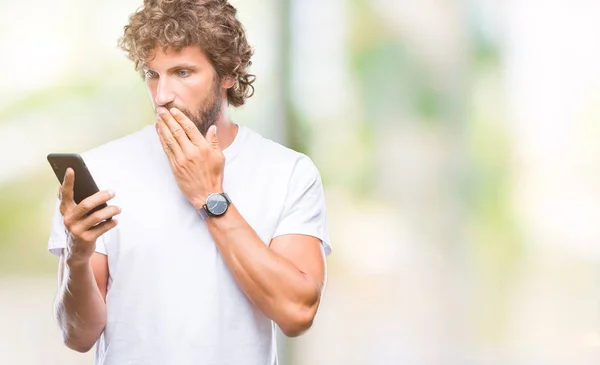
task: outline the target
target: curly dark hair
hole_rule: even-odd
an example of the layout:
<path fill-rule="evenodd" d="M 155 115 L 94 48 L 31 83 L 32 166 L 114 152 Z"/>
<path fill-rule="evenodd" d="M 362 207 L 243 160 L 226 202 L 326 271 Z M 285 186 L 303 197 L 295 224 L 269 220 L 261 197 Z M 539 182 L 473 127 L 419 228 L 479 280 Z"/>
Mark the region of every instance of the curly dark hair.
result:
<path fill-rule="evenodd" d="M 134 63 L 136 71 L 141 72 L 142 64 L 154 58 L 153 51 L 158 44 L 165 50 L 170 47 L 176 50 L 192 45 L 198 45 L 209 59 L 213 66 L 219 79 L 229 76 L 235 77 L 236 83 L 227 92 L 228 103 L 236 107 L 243 105 L 246 99 L 254 95 L 254 83 L 256 76 L 247 72 L 252 63 L 250 59 L 253 54 L 253 50 L 247 41 L 244 28 L 236 16 L 237 10 L 226 0 L 144 0 L 143 6 L 130 16 L 128 25 L 124 26 L 124 34 L 119 40 L 119 45 Z"/>

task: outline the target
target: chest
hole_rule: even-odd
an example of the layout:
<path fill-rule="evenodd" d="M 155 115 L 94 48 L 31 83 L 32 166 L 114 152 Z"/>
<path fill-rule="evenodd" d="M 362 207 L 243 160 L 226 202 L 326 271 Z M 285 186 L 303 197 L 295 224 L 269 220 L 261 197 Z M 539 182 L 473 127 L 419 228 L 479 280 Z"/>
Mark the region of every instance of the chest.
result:
<path fill-rule="evenodd" d="M 203 220 L 181 192 L 169 165 L 163 161 L 155 164 L 137 164 L 120 168 L 125 175 L 111 182 L 117 195 L 112 203 L 122 208 L 118 226 L 105 235 L 104 242 L 108 254 L 111 273 L 116 273 L 126 266 L 128 271 L 137 265 L 151 268 L 145 270 L 167 270 L 173 266 L 191 264 L 210 268 L 218 258 L 218 252 Z M 270 242 L 284 207 L 286 187 L 283 176 L 258 164 L 230 164 L 225 168 L 223 187 L 242 216 L 266 245 Z"/>

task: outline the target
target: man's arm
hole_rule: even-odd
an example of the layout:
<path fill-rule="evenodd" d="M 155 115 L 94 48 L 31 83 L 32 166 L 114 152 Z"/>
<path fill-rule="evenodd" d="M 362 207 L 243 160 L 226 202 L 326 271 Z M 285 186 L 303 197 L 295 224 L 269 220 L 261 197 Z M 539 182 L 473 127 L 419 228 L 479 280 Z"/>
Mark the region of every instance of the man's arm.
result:
<path fill-rule="evenodd" d="M 87 352 L 92 348 L 104 329 L 106 322 L 106 306 L 105 302 L 108 277 L 108 265 L 107 256 L 99 253 L 94 253 L 88 261 L 69 261 L 64 253 L 60 256 L 59 269 L 59 288 L 55 304 L 55 317 L 60 327 L 63 336 L 63 340 L 67 347 L 80 352 Z"/>
<path fill-rule="evenodd" d="M 69 348 L 81 352 L 87 352 L 92 348 L 104 329 L 106 322 L 106 308 L 105 301 L 109 271 L 107 256 L 96 252 L 96 243 L 99 237 L 116 226 L 118 222 L 115 216 L 120 213 L 120 208 L 111 205 L 89 214 L 93 208 L 114 198 L 114 192 L 108 191 L 100 191 L 85 199 L 79 204 L 75 203 L 73 197 L 73 189 L 75 178 L 73 169 L 68 168 L 62 185 L 59 191 L 60 203 L 60 213 L 63 218 L 64 228 L 68 231 L 65 247 L 62 252 L 59 265 L 59 288 L 55 303 L 55 315 L 63 336 L 63 341 Z"/>
<path fill-rule="evenodd" d="M 240 287 L 249 299 L 270 318 L 278 324 L 284 334 L 291 337 L 299 335 L 311 326 L 319 304 L 324 280 L 325 265 L 319 238 L 307 235 L 287 234 L 289 228 L 281 230 L 267 247 L 243 218 L 232 203 L 225 215 L 218 218 L 206 218 L 207 226 L 226 264 Z M 157 109 L 156 131 L 180 190 L 196 209 L 201 209 L 210 193 L 222 192 L 225 157 L 219 144 L 216 125 L 211 126 L 204 137 L 195 125 L 180 111 L 174 108 L 169 111 L 162 107 Z M 299 211 L 307 212 L 306 205 L 309 200 L 296 197 L 302 201 L 291 203 L 290 214 Z M 314 181 L 307 181 L 307 187 L 314 186 L 316 175 Z M 312 216 L 299 221 L 313 220 Z"/>
<path fill-rule="evenodd" d="M 325 266 L 320 240 L 312 236 L 300 235 L 282 235 L 272 240 L 270 247 L 266 246 L 239 213 L 232 203 L 227 212 L 219 218 L 211 217 L 206 220 L 209 229 L 227 266 L 241 289 L 252 302 L 277 324 L 286 336 L 293 337 L 300 335 L 311 326 L 319 305 L 324 280 Z"/>

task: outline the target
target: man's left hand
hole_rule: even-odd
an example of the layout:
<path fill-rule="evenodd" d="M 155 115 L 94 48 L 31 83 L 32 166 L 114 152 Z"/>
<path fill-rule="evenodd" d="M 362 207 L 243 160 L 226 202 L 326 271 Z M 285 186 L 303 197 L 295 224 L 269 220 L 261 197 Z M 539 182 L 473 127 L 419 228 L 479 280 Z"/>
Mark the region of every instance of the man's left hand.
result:
<path fill-rule="evenodd" d="M 209 128 L 205 138 L 200 132 L 194 123 L 178 109 L 174 108 L 170 110 L 160 107 L 158 111 L 156 129 L 164 151 L 168 158 L 177 183 L 182 192 L 196 209 L 200 209 L 204 205 L 209 194 L 222 192 L 222 186 L 225 157 L 220 147 L 216 133 L 218 128 L 214 125 Z"/>

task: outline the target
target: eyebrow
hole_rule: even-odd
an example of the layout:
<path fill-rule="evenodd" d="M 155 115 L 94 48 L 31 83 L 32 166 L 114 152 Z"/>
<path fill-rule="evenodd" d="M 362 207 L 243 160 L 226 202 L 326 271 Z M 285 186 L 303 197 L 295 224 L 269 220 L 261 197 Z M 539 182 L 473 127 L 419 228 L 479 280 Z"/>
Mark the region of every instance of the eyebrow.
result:
<path fill-rule="evenodd" d="M 171 73 L 178 70 L 183 69 L 187 69 L 193 71 L 197 71 L 198 67 L 194 65 L 185 63 L 181 63 L 171 67 L 167 69 L 167 73 Z M 152 71 L 156 72 L 156 71 L 152 69 L 146 65 L 145 65 L 141 68 L 146 71 Z"/>

